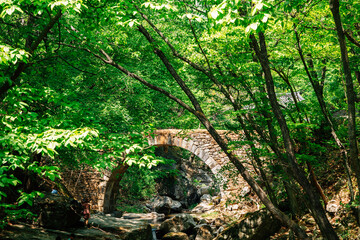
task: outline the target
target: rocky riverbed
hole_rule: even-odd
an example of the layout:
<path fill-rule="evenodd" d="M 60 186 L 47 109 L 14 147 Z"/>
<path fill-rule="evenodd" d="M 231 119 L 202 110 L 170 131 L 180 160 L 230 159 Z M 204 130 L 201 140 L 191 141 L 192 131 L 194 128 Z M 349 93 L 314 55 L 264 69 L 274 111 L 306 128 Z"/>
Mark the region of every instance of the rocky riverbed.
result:
<path fill-rule="evenodd" d="M 52 240 L 59 236 L 62 239 L 68 239 L 72 233 L 75 235 L 75 239 L 87 239 L 91 240 L 95 239 L 104 240 L 113 239 L 136 240 L 147 240 L 160 239 L 170 232 L 183 232 L 190 235 L 198 234 L 200 236 L 198 232 L 202 227 L 206 221 L 204 220 L 200 221 L 198 218 L 194 218 L 189 214 L 180 214 L 172 216 L 168 219 L 162 222 L 158 222 L 165 218 L 162 214 L 152 213 L 147 214 L 125 214 L 121 218 L 99 214 L 93 214 L 89 222 L 91 227 L 71 228 L 61 230 L 49 229 L 35 226 L 23 223 L 10 224 L 4 231 L 0 233 L 0 239 L 7 239 L 18 240 L 31 239 Z M 210 225 L 207 228 L 211 230 Z"/>
<path fill-rule="evenodd" d="M 179 202 L 173 200 L 169 197 L 162 197 L 158 196 L 148 203 L 148 207 L 157 211 L 148 213 L 125 213 L 117 211 L 110 214 L 92 213 L 89 222 L 91 227 L 85 228 L 80 221 L 80 216 L 74 211 L 70 217 L 69 212 L 76 209 L 77 203 L 73 200 L 58 195 L 48 194 L 45 198 L 37 199 L 33 208 L 39 213 L 38 217 L 33 223 L 33 225 L 22 223 L 13 223 L 0 233 L 0 239 L 12 239 L 16 240 L 33 239 L 49 240 L 54 239 L 58 236 L 62 239 L 68 239 L 71 234 L 75 235 L 76 239 L 97 239 L 101 240 L 108 239 L 140 240 L 169 239 L 184 239 L 209 240 L 219 236 L 222 231 L 226 228 L 227 224 L 241 217 L 246 212 L 257 210 L 257 204 L 230 205 L 226 206 L 224 202 L 219 202 L 219 196 L 212 197 L 207 194 L 202 195 L 200 203 L 194 208 L 186 213 L 180 213 L 185 209 L 179 209 Z"/>
<path fill-rule="evenodd" d="M 101 240 L 110 239 L 137 240 L 173 239 L 186 240 L 236 239 L 235 235 L 240 231 L 245 236 L 256 234 L 258 229 L 266 225 L 264 221 L 271 224 L 272 220 L 263 211 L 247 217 L 251 220 L 245 221 L 247 213 L 259 211 L 259 205 L 257 199 L 247 186 L 239 186 L 239 196 L 245 198 L 240 201 L 236 198 L 227 200 L 212 190 L 213 183 L 209 171 L 201 170 L 184 160 L 179 162 L 178 166 L 180 174 L 179 181 L 166 184 L 158 184 L 158 195 L 152 199 L 141 203 L 145 213 L 129 213 L 118 211 L 108 214 L 97 213 L 93 212 L 89 221 L 90 225 L 87 229 L 80 221 L 81 215 L 81 206 L 78 202 L 60 195 L 46 193 L 44 198 L 36 199 L 31 210 L 37 213 L 38 217 L 32 225 L 23 223 L 13 223 L 0 233 L 0 239 L 13 239 L 17 240 L 34 239 L 48 240 L 55 239 L 58 235 L 62 239 L 69 239 L 70 235 L 74 234 L 76 239 L 97 239 Z M 193 184 L 193 179 L 197 179 L 197 185 Z M 191 210 L 187 210 L 191 204 Z"/>

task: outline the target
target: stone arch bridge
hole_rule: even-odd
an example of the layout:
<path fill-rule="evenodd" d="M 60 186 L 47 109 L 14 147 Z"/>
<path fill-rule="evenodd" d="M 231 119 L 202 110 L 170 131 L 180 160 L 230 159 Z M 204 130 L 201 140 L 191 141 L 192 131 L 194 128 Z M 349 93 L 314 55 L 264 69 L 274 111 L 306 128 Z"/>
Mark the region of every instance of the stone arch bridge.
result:
<path fill-rule="evenodd" d="M 117 194 L 119 191 L 119 184 L 122 175 L 126 170 L 128 166 L 121 166 L 112 172 L 108 171 L 98 172 L 94 169 L 70 170 L 65 173 L 62 177 L 64 184 L 78 201 L 85 196 L 90 197 L 93 210 L 105 212 L 111 212 L 115 210 Z M 208 132 L 203 129 L 189 130 L 167 129 L 156 130 L 153 135 L 148 137 L 148 141 L 149 145 L 160 146 L 176 146 L 188 150 L 197 156 L 208 165 L 214 174 L 219 174 L 220 169 L 227 164 L 231 164 L 228 158 Z M 219 134 L 227 141 L 241 140 L 243 136 L 235 133 L 223 130 L 218 130 Z M 240 148 L 235 153 L 246 158 L 246 148 Z M 244 180 L 239 176 L 238 184 L 246 184 Z"/>

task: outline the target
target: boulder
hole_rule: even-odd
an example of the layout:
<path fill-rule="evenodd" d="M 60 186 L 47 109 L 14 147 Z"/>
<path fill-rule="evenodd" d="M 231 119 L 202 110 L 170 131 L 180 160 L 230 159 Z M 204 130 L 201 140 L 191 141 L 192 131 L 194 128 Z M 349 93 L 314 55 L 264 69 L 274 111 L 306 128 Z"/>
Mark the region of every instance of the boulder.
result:
<path fill-rule="evenodd" d="M 202 224 L 195 227 L 196 235 L 195 240 L 212 240 L 213 238 L 212 229 L 209 225 L 205 224 Z"/>
<path fill-rule="evenodd" d="M 208 221 L 207 220 L 203 218 L 197 219 L 194 218 L 194 219 L 197 223 L 198 225 L 207 224 L 208 224 Z"/>
<path fill-rule="evenodd" d="M 174 148 L 166 148 L 158 147 L 155 151 L 158 156 L 162 156 L 168 159 L 174 159 L 176 163 L 172 164 L 171 166 L 158 164 L 157 169 L 162 170 L 178 170 L 177 176 L 171 176 L 163 178 L 157 180 L 157 185 L 156 187 L 159 195 L 172 197 L 171 198 L 182 203 L 183 207 L 188 208 L 193 205 L 199 203 L 200 197 L 204 194 L 208 193 L 215 194 L 217 188 L 214 180 L 214 176 L 209 167 L 202 161 L 196 161 L 189 159 L 183 159 L 181 154 Z"/>
<path fill-rule="evenodd" d="M 212 199 L 211 195 L 209 194 L 203 194 L 205 195 L 201 196 L 200 201 L 210 202 Z"/>
<path fill-rule="evenodd" d="M 170 232 L 172 233 L 168 233 L 161 239 L 164 240 L 189 240 L 189 238 L 186 233 L 180 232 Z"/>
<path fill-rule="evenodd" d="M 59 237 L 63 240 L 65 239 L 69 239 L 71 234 L 74 234 L 76 240 L 145 240 L 153 240 L 151 225 L 144 221 L 124 219 L 113 217 L 109 217 L 102 214 L 92 214 L 89 220 L 90 224 L 94 227 L 88 228 L 70 228 L 62 230 L 48 229 L 25 224 L 13 224 L 9 226 L 2 231 L 0 231 L 0 239 L 3 240 L 7 239 L 10 240 L 31 240 L 29 239 L 53 240 Z"/>
<path fill-rule="evenodd" d="M 210 194 L 211 188 L 210 186 L 203 186 L 201 187 L 197 190 L 197 191 L 200 196 L 202 195 L 209 194 Z"/>
<path fill-rule="evenodd" d="M 265 210 L 260 210 L 249 214 L 245 219 L 238 222 L 233 223 L 228 227 L 223 230 L 215 239 L 218 240 L 251 240 L 266 239 L 273 235 L 280 229 L 281 225 L 279 221 L 271 216 L 270 213 Z"/>
<path fill-rule="evenodd" d="M 326 211 L 330 213 L 335 214 L 337 211 L 338 213 L 338 211 L 340 207 L 335 200 L 330 200 L 326 206 Z"/>
<path fill-rule="evenodd" d="M 114 211 L 112 214 L 113 217 L 121 218 L 122 217 L 124 213 L 121 211 Z"/>
<path fill-rule="evenodd" d="M 132 231 L 128 231 L 126 234 L 125 233 L 121 239 L 128 240 L 146 240 L 153 239 L 152 229 L 150 224 L 146 224 L 148 225 L 142 225 L 142 227 L 141 228 L 133 229 Z"/>
<path fill-rule="evenodd" d="M 178 213 L 182 211 L 182 204 L 179 202 L 174 200 L 167 196 L 157 196 L 149 203 L 146 206 L 156 212 L 161 213 L 167 214 L 174 213 Z"/>
<path fill-rule="evenodd" d="M 150 212 L 152 213 L 124 213 L 122 217 L 124 219 L 142 220 L 145 221 L 150 222 L 163 221 L 161 220 L 165 219 L 165 214 L 161 214 L 154 212 Z"/>
<path fill-rule="evenodd" d="M 212 202 L 203 201 L 191 210 L 192 213 L 201 213 L 208 212 L 213 209 L 214 209 L 215 206 L 214 205 Z"/>
<path fill-rule="evenodd" d="M 89 223 L 97 229 L 97 228 L 115 235 L 119 238 L 116 239 L 131 240 L 147 240 L 152 239 L 152 230 L 151 225 L 142 219 L 127 219 L 112 217 L 107 216 L 98 214 L 93 214 L 89 220 Z"/>
<path fill-rule="evenodd" d="M 82 214 L 82 207 L 80 203 L 75 200 L 62 196 L 58 194 L 45 193 L 43 198 L 38 197 L 34 201 L 31 211 L 39 215 L 35 222 L 39 226 L 46 228 L 57 229 L 64 229 L 81 225 L 80 221 Z"/>
<path fill-rule="evenodd" d="M 160 226 L 158 232 L 160 236 L 162 236 L 170 232 L 184 232 L 190 234 L 193 230 L 196 225 L 196 224 L 193 218 L 190 214 L 179 214 L 174 217 L 170 219 L 165 220 Z"/>
<path fill-rule="evenodd" d="M 244 189 L 243 187 L 240 193 L 241 198 L 242 197 L 245 197 L 247 195 L 251 192 L 251 188 L 249 186 L 245 186 Z"/>

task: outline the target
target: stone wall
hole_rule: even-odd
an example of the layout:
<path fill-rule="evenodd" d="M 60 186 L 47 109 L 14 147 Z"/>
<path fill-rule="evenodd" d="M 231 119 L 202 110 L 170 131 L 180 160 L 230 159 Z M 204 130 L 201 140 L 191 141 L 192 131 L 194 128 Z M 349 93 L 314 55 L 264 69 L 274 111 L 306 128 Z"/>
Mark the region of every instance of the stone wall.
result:
<path fill-rule="evenodd" d="M 180 147 L 189 151 L 193 153 L 205 162 L 210 168 L 214 174 L 217 174 L 221 168 L 223 166 L 229 163 L 228 157 L 222 152 L 220 147 L 206 130 L 203 129 L 193 130 L 166 129 L 164 130 L 156 130 L 154 133 L 154 137 L 149 137 L 149 145 L 162 146 L 175 146 Z M 241 140 L 242 136 L 229 131 L 219 130 L 220 136 L 224 138 L 226 141 L 233 140 Z M 235 154 L 242 156 L 246 155 L 245 148 L 240 150 L 236 150 Z"/>
<path fill-rule="evenodd" d="M 99 211 L 103 211 L 102 207 L 104 202 L 104 194 L 106 189 L 106 185 L 108 180 L 111 173 L 110 171 L 106 171 L 100 172 L 92 168 L 87 166 L 82 169 L 68 169 L 62 173 L 62 182 L 67 189 L 72 195 L 76 200 L 80 201 L 85 198 L 88 198 L 90 201 L 92 210 Z"/>

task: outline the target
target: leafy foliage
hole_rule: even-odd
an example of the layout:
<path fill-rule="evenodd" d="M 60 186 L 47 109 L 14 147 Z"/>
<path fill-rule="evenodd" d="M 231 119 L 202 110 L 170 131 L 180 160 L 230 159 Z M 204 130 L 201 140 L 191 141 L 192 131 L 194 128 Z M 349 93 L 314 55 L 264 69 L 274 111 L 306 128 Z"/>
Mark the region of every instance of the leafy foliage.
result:
<path fill-rule="evenodd" d="M 200 123 L 205 117 L 214 128 L 246 132 L 246 136 L 227 145 L 231 151 L 248 146 L 248 156 L 260 175 L 254 177 L 264 183 L 269 197 L 272 190 L 281 199 L 285 191 L 283 183 L 292 178 L 283 166 L 287 166 L 286 141 L 282 133 L 285 124 L 288 129 L 299 169 L 309 173 L 309 163 L 316 169 L 325 167 L 324 154 L 330 149 L 347 150 L 349 140 L 346 113 L 349 97 L 347 93 L 342 68 L 339 64 L 341 54 L 328 2 L 318 1 L 240 1 L 236 0 L 186 1 L 167 1 L 163 0 L 145 1 L 5 1 L 0 2 L 0 51 L 0 155 L 1 159 L 0 188 L 7 188 L 23 184 L 13 175 L 16 169 L 26 170 L 53 181 L 57 179 L 63 166 L 79 166 L 88 164 L 98 169 L 112 168 L 122 161 L 131 166 L 122 186 L 134 199 L 151 196 L 155 190 L 151 187 L 155 178 L 170 174 L 148 170 L 160 162 L 153 154 L 154 149 L 148 146 L 146 138 L 154 128 L 169 128 L 192 129 L 201 127 Z M 340 11 L 346 36 L 352 77 L 359 81 L 359 4 L 355 1 L 340 4 Z M 285 123 L 279 124 L 270 102 L 261 59 L 257 58 L 253 39 L 264 34 L 270 71 Z M 5 191 L 0 190 L 0 209 L 7 210 L 0 217 L 13 216 L 26 204 L 31 204 L 31 199 L 38 193 L 18 193 L 21 198 L 16 206 L 7 204 Z M 41 165 L 36 156 L 52 158 L 53 165 Z M 265 182 L 267 174 L 279 184 L 275 188 Z M 282 96 L 291 96 L 289 102 L 281 103 Z M 293 98 L 297 92 L 303 99 Z M 183 110 L 188 106 L 193 112 Z M 355 92 L 360 89 L 356 83 Z"/>
<path fill-rule="evenodd" d="M 156 186 L 157 181 L 162 181 L 162 179 L 172 177 L 176 177 L 178 174 L 178 170 L 166 166 L 174 164 L 175 161 L 173 160 L 160 157 L 156 157 L 160 159 L 160 168 L 144 168 L 140 166 L 142 165 L 137 165 L 130 167 L 121 180 L 120 185 L 121 192 L 120 202 L 130 203 L 135 201 L 139 201 L 148 200 L 153 197 L 156 193 Z"/>

